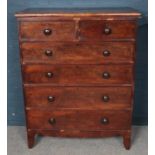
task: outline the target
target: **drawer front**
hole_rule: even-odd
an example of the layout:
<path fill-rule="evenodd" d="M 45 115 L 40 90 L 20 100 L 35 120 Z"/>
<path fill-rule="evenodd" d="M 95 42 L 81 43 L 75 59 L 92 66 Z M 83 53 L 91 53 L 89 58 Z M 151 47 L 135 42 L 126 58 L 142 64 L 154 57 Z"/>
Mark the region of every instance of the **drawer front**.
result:
<path fill-rule="evenodd" d="M 44 42 L 40 43 L 22 43 L 21 45 L 21 49 L 24 63 L 41 63 L 62 64 L 96 64 L 117 63 L 128 63 L 133 62 L 134 54 L 134 44 L 130 42 L 110 42 L 99 44 L 87 44 L 81 43 L 77 44 L 73 43 L 69 44 L 65 43 L 63 44 L 48 42 Z"/>
<path fill-rule="evenodd" d="M 99 86 L 111 84 L 131 84 L 133 79 L 132 74 L 132 65 L 81 65 L 24 65 L 23 72 L 24 70 L 24 76 L 23 74 L 24 82 L 27 83 L 49 83 L 55 85 L 69 85 L 73 86 L 88 85 L 99 85 Z"/>
<path fill-rule="evenodd" d="M 27 113 L 28 128 L 35 129 L 47 129 L 52 130 L 50 129 L 59 130 L 67 129 L 90 130 L 105 130 L 107 129 L 112 130 L 121 129 L 121 130 L 125 129 L 129 129 L 131 124 L 131 112 L 129 111 L 100 111 L 102 110 L 93 111 L 81 110 L 83 111 L 77 110 L 63 110 L 55 111 L 57 110 L 51 111 L 47 111 L 41 110 L 43 111 L 35 110 L 28 110 Z"/>
<path fill-rule="evenodd" d="M 124 39 L 130 39 L 135 38 L 136 30 L 135 21 L 109 21 L 97 20 L 93 20 L 89 21 L 80 21 L 80 34 L 81 40 L 107 40 Z"/>
<path fill-rule="evenodd" d="M 75 23 L 71 21 L 67 22 L 67 21 L 58 22 L 54 21 L 56 22 L 21 22 L 20 29 L 20 38 L 24 40 L 34 40 L 43 41 L 41 40 L 50 41 L 67 41 L 74 40 L 75 34 Z"/>
<path fill-rule="evenodd" d="M 131 104 L 132 92 L 132 88 L 130 87 L 47 87 L 40 86 L 35 87 L 27 86 L 26 88 L 25 86 L 26 105 L 27 107 L 36 108 L 55 108 L 86 109 L 111 109 L 109 110 L 117 109 L 121 109 L 130 108 Z"/>

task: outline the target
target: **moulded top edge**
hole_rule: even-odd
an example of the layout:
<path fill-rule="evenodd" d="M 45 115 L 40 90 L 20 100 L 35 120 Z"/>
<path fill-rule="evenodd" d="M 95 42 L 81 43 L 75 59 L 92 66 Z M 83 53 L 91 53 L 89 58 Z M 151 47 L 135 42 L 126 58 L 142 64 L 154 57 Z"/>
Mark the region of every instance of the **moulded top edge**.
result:
<path fill-rule="evenodd" d="M 140 17 L 141 15 L 141 13 L 133 9 L 129 8 L 35 8 L 33 9 L 27 9 L 16 13 L 15 16 L 18 17 L 41 17 L 48 16 L 46 17 L 55 16 L 63 16 L 68 17 L 85 16 L 89 16 L 87 17 L 96 16 L 129 16 Z"/>

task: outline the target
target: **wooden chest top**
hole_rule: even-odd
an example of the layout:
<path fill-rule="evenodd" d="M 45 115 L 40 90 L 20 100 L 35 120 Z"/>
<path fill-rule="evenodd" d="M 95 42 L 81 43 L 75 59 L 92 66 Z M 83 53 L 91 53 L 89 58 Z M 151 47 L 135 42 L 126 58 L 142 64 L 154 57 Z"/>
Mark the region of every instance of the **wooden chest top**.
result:
<path fill-rule="evenodd" d="M 70 17 L 76 17 L 80 16 L 87 17 L 91 17 L 102 16 L 106 17 L 111 16 L 116 16 L 125 17 L 123 16 L 130 17 L 136 17 L 134 18 L 141 16 L 141 13 L 131 8 L 124 7 L 122 8 L 65 8 L 38 8 L 26 9 L 15 14 L 16 17 L 44 17 L 42 16 L 48 17 L 53 16 L 51 17 L 58 16 L 65 17 L 63 16 Z"/>

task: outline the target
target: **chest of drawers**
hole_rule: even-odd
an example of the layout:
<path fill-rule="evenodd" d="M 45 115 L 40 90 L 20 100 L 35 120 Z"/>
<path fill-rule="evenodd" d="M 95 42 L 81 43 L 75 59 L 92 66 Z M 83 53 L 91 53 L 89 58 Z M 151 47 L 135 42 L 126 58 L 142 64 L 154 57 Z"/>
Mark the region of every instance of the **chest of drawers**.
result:
<path fill-rule="evenodd" d="M 24 94 L 28 144 L 29 148 L 33 147 L 35 140 L 35 135 L 70 137 L 94 137 L 117 136 L 122 136 L 125 148 L 129 150 L 131 141 L 131 129 L 132 113 L 134 90 L 134 73 L 137 18 L 141 15 L 138 12 L 130 9 L 74 9 L 67 9 L 63 10 L 57 9 L 29 9 L 15 14 L 18 20 L 20 52 Z"/>

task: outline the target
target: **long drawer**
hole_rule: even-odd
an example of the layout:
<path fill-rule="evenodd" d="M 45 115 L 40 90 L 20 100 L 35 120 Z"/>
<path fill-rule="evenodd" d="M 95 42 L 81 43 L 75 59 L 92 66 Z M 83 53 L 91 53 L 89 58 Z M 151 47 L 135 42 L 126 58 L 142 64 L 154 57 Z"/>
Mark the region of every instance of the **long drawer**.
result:
<path fill-rule="evenodd" d="M 27 110 L 27 114 L 28 128 L 35 129 L 41 129 L 58 130 L 69 129 L 84 130 L 88 131 L 95 130 L 115 130 L 119 129 L 123 130 L 126 129 L 130 129 L 131 121 L 131 111 L 108 111 L 94 110 L 90 111 L 86 110 L 55 110 L 51 111 L 45 110 L 47 111 L 41 110 L 43 111 L 35 110 Z"/>
<path fill-rule="evenodd" d="M 26 105 L 27 108 L 35 108 L 46 109 L 44 108 L 51 109 L 55 108 L 57 109 L 61 108 L 70 109 L 101 109 L 105 110 L 109 109 L 112 110 L 117 109 L 117 110 L 129 108 L 131 107 L 132 89 L 131 87 L 59 87 L 39 86 L 27 86 L 23 89 L 25 89 Z"/>
<path fill-rule="evenodd" d="M 134 43 L 130 42 L 106 42 L 99 44 L 71 43 L 73 44 L 67 43 L 63 43 L 43 42 L 32 43 L 24 42 L 21 44 L 21 48 L 23 63 L 37 63 L 64 64 L 96 64 L 117 63 L 133 63 L 134 59 L 134 50 L 135 46 Z"/>
<path fill-rule="evenodd" d="M 23 68 L 23 72 L 24 83 L 48 83 L 56 85 L 66 85 L 71 86 L 90 85 L 94 85 L 99 86 L 113 84 L 131 84 L 133 79 L 132 71 L 132 65 L 24 65 Z"/>

